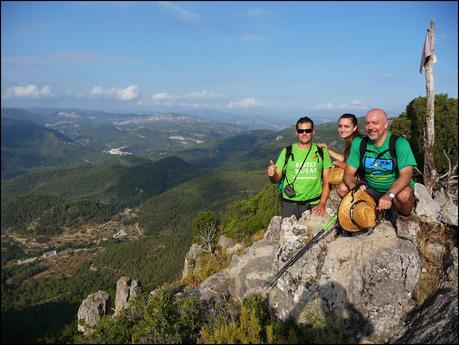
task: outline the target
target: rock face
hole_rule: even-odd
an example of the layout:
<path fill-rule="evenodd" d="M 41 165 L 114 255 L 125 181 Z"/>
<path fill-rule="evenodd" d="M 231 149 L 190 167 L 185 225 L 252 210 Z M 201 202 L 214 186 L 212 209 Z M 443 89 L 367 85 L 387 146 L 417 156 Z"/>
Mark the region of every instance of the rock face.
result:
<path fill-rule="evenodd" d="M 114 316 L 118 316 L 121 311 L 126 308 L 130 300 L 132 300 L 136 295 L 142 291 L 141 283 L 137 280 L 131 280 L 129 277 L 123 276 L 117 281 L 116 291 L 115 306 L 115 311 Z"/>
<path fill-rule="evenodd" d="M 111 306 L 111 302 L 110 297 L 108 293 L 104 291 L 99 291 L 89 295 L 82 303 L 79 308 L 77 316 L 78 320 L 78 331 L 88 334 L 93 326 L 97 324 L 100 320 L 103 315 L 107 315 L 109 311 Z"/>
<path fill-rule="evenodd" d="M 182 279 L 186 278 L 189 275 L 193 273 L 196 265 L 196 260 L 203 252 L 202 248 L 198 245 L 198 244 L 194 243 L 186 255 L 185 258 L 184 268 L 182 274 Z"/>
<path fill-rule="evenodd" d="M 273 218 L 263 240 L 257 241 L 241 256 L 233 256 L 230 266 L 207 279 L 193 293 L 204 299 L 232 297 L 241 300 L 253 293 L 260 292 L 265 295 L 277 317 L 283 320 L 292 317 L 301 322 L 311 310 L 320 310 L 325 317 L 341 323 L 351 339 L 357 341 L 386 342 L 394 332 L 406 312 L 412 308 L 411 295 L 418 281 L 420 273 L 420 260 L 415 243 L 411 239 L 403 239 L 398 237 L 395 229 L 386 220 L 379 224 L 372 231 L 349 237 L 338 236 L 334 230 L 306 253 L 280 277 L 272 289 L 263 288 L 264 283 L 271 277 L 320 230 L 330 216 L 322 217 L 312 215 L 307 211 L 299 221 L 292 217 L 287 219 Z M 412 226 L 413 232 L 420 227 Z"/>
<path fill-rule="evenodd" d="M 439 290 L 432 296 L 417 310 L 411 313 L 405 325 L 394 337 L 390 343 L 447 344 L 457 344 L 459 340 L 457 325 L 458 325 L 458 287 L 457 283 L 458 275 L 458 249 L 454 248 L 447 261 L 450 266 L 445 268 L 446 274 L 446 278 L 441 285 Z"/>

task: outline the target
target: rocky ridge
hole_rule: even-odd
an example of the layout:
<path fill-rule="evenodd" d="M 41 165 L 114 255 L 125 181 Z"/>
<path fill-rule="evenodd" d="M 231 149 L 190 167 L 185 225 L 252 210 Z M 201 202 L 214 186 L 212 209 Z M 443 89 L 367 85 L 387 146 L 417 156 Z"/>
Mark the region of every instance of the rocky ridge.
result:
<path fill-rule="evenodd" d="M 228 267 L 209 277 L 194 289 L 181 293 L 185 296 L 193 295 L 210 304 L 218 300 L 235 299 L 241 301 L 256 292 L 264 296 L 276 317 L 281 320 L 293 318 L 300 322 L 307 322 L 309 315 L 322 314 L 331 324 L 340 325 L 351 343 L 410 343 L 414 342 L 435 343 L 457 343 L 458 337 L 457 328 L 458 318 L 457 295 L 457 246 L 445 247 L 444 243 L 429 244 L 433 253 L 443 260 L 443 275 L 437 290 L 422 305 L 418 306 L 420 277 L 424 269 L 418 238 L 431 226 L 436 226 L 446 223 L 457 227 L 457 215 L 447 199 L 441 201 L 439 197 L 428 200 L 423 185 L 416 184 L 417 204 L 412 221 L 394 226 L 389 221 L 381 220 L 372 230 L 348 236 L 333 231 L 307 252 L 279 278 L 273 288 L 265 288 L 265 282 L 272 276 L 321 229 L 323 225 L 336 211 L 340 199 L 333 193 L 327 207 L 327 213 L 323 218 L 306 211 L 301 219 L 273 217 L 263 238 L 241 252 L 240 246 L 225 238 L 220 238 L 221 245 L 234 254 Z M 183 278 L 196 270 L 196 260 L 201 253 L 199 246 L 193 245 L 186 257 Z"/>

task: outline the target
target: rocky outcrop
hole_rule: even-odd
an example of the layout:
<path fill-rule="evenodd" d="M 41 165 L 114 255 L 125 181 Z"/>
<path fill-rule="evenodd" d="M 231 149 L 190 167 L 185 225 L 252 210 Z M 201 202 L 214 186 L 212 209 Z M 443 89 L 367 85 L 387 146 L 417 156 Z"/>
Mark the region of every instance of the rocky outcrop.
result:
<path fill-rule="evenodd" d="M 188 252 L 185 257 L 184 268 L 182 274 L 182 279 L 186 279 L 185 278 L 193 273 L 195 269 L 196 265 L 196 261 L 199 256 L 204 252 L 201 247 L 201 246 L 195 243 L 190 247 L 190 249 Z"/>
<path fill-rule="evenodd" d="M 458 249 L 454 248 L 450 253 L 445 268 L 445 279 L 438 290 L 419 308 L 410 313 L 403 328 L 397 332 L 391 342 L 395 344 L 457 344 L 459 340 L 458 331 L 458 287 L 457 283 L 458 275 Z"/>
<path fill-rule="evenodd" d="M 102 316 L 110 314 L 111 308 L 111 299 L 109 294 L 104 291 L 99 291 L 88 296 L 82 303 L 79 308 L 77 316 L 78 318 L 78 331 L 83 332 L 87 335 L 90 333 L 92 328 L 101 320 Z M 142 285 L 140 281 L 136 280 L 131 280 L 129 277 L 123 276 L 118 280 L 116 288 L 115 309 L 113 316 L 114 317 L 118 316 L 121 311 L 126 308 L 135 297 L 142 292 Z"/>
<path fill-rule="evenodd" d="M 192 293 L 199 295 L 203 299 L 226 298 L 230 297 L 241 300 L 253 293 L 260 292 L 265 295 L 277 317 L 282 320 L 292 317 L 301 322 L 311 310 L 320 310 L 324 316 L 344 325 L 349 337 L 357 341 L 386 342 L 399 324 L 403 316 L 413 307 L 411 295 L 418 281 L 420 272 L 420 260 L 415 244 L 410 240 L 397 237 L 396 230 L 385 220 L 375 227 L 373 231 L 350 237 L 339 236 L 334 231 L 307 252 L 280 278 L 272 289 L 264 289 L 264 283 L 272 276 L 301 248 L 319 231 L 330 216 L 321 217 L 305 212 L 302 219 L 298 221 L 293 217 L 287 219 L 273 218 L 263 240 L 257 241 L 241 255 L 233 257 L 230 266 L 207 279 Z M 413 226 L 412 231 L 416 231 L 419 227 Z"/>
<path fill-rule="evenodd" d="M 107 315 L 110 310 L 111 306 L 111 301 L 110 297 L 108 293 L 104 291 L 98 291 L 98 292 L 91 294 L 83 301 L 78 310 L 77 318 L 78 320 L 78 331 L 83 332 L 87 334 L 91 332 L 91 328 L 97 324 L 100 320 L 102 316 Z"/>
<path fill-rule="evenodd" d="M 306 211 L 301 219 L 273 217 L 262 240 L 256 242 L 241 254 L 233 257 L 229 266 L 223 270 L 211 276 L 195 289 L 185 294 L 199 295 L 202 300 L 212 301 L 233 298 L 240 301 L 254 293 L 260 293 L 265 297 L 276 316 L 283 321 L 292 317 L 301 322 L 306 322 L 311 313 L 321 313 L 327 321 L 341 326 L 350 342 L 359 343 L 380 343 L 395 342 L 412 343 L 457 342 L 457 248 L 451 252 L 450 266 L 445 271 L 446 279 L 435 294 L 421 308 L 415 309 L 421 270 L 421 258 L 418 250 L 419 236 L 426 227 L 445 228 L 444 224 L 457 225 L 457 206 L 437 192 L 435 199 L 430 198 L 424 186 L 416 183 L 417 203 L 414 216 L 411 221 L 396 220 L 395 227 L 387 220 L 380 220 L 372 230 L 351 235 L 333 230 L 317 244 L 308 251 L 280 277 L 272 288 L 265 287 L 266 281 L 271 277 L 307 243 L 313 238 L 336 210 L 340 201 L 335 192 L 330 194 L 326 216 L 322 218 Z M 442 259 L 447 250 L 442 243 L 427 241 L 423 248 L 425 256 Z"/>
<path fill-rule="evenodd" d="M 114 316 L 118 316 L 121 311 L 126 308 L 128 304 L 136 295 L 142 291 L 141 283 L 137 280 L 131 280 L 129 277 L 123 276 L 117 281 L 116 291 L 115 306 L 115 311 Z"/>
<path fill-rule="evenodd" d="M 424 185 L 417 183 L 415 185 L 415 194 L 417 201 L 415 212 L 420 217 L 422 221 L 430 223 L 441 223 L 458 226 L 458 206 L 448 197 L 444 191 L 436 191 L 434 194 L 434 198 L 432 198 Z"/>

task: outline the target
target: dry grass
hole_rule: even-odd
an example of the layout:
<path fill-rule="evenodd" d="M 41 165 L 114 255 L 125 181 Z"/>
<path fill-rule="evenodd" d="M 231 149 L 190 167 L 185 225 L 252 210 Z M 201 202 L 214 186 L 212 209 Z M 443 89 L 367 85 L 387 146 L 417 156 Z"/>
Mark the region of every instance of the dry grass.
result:
<path fill-rule="evenodd" d="M 231 258 L 227 256 L 224 250 L 217 250 L 213 253 L 205 253 L 198 257 L 196 261 L 196 265 L 193 274 L 187 276 L 184 280 L 185 283 L 193 287 L 196 287 L 210 276 L 222 270 L 228 266 Z"/>
<path fill-rule="evenodd" d="M 417 240 L 418 244 L 417 246 L 421 260 L 421 272 L 417 292 L 417 302 L 420 306 L 431 294 L 437 290 L 441 279 L 445 256 L 450 245 L 451 241 L 448 235 L 447 230 L 443 224 L 434 224 L 420 223 L 420 232 L 418 233 Z"/>

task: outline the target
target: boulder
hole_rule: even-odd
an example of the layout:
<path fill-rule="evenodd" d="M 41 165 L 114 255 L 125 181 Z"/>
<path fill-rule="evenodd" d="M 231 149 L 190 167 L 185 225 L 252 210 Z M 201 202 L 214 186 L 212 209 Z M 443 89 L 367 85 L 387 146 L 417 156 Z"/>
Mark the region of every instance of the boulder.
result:
<path fill-rule="evenodd" d="M 441 208 L 438 202 L 434 201 L 427 190 L 425 186 L 419 183 L 415 183 L 415 187 L 414 191 L 417 201 L 416 205 L 415 212 L 420 218 L 423 221 L 429 223 L 438 223 L 440 218 Z"/>
<path fill-rule="evenodd" d="M 95 326 L 100 320 L 102 316 L 107 315 L 111 307 L 111 302 L 110 297 L 108 293 L 104 291 L 98 291 L 98 292 L 91 294 L 83 301 L 78 310 L 77 318 L 78 320 L 78 331 L 83 332 L 87 335 L 91 332 L 91 328 Z"/>
<path fill-rule="evenodd" d="M 196 264 L 196 259 L 204 252 L 201 247 L 201 246 L 195 243 L 193 243 L 185 257 L 184 264 L 184 268 L 182 274 L 182 279 L 184 279 L 189 275 L 191 275 L 194 271 Z"/>
<path fill-rule="evenodd" d="M 122 310 L 126 308 L 130 301 L 133 300 L 136 295 L 142 292 L 142 286 L 139 280 L 132 280 L 128 277 L 122 275 L 117 282 L 116 290 L 115 307 L 115 311 L 114 316 L 118 316 Z"/>
<path fill-rule="evenodd" d="M 434 194 L 434 199 L 440 206 L 440 221 L 446 224 L 453 225 L 457 227 L 458 225 L 458 208 L 450 197 L 449 199 L 443 190 L 441 191 L 436 191 Z"/>

